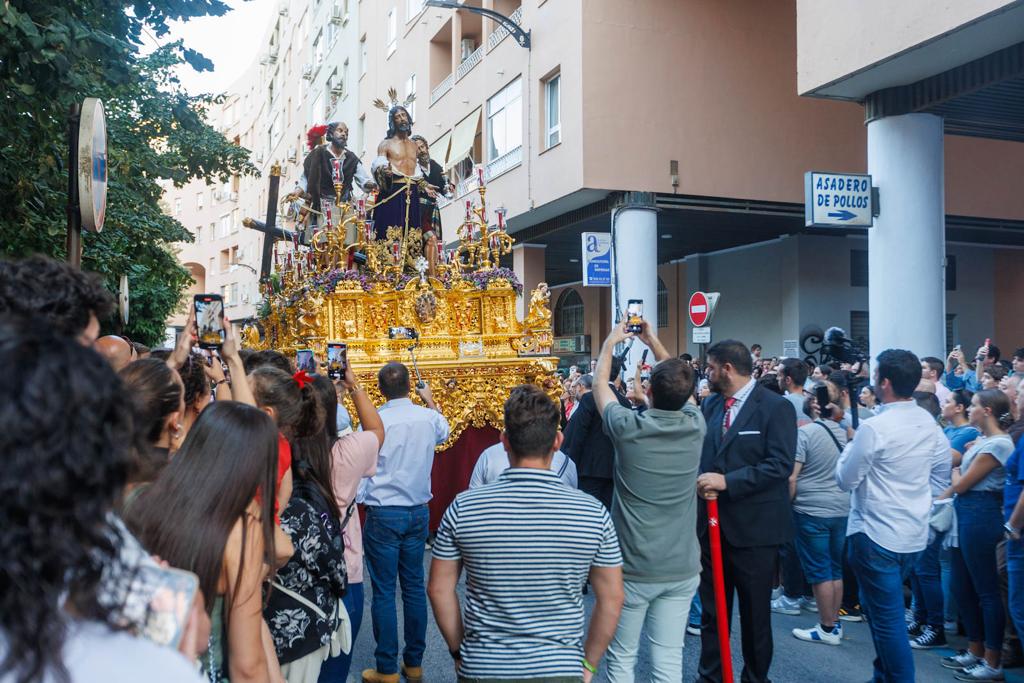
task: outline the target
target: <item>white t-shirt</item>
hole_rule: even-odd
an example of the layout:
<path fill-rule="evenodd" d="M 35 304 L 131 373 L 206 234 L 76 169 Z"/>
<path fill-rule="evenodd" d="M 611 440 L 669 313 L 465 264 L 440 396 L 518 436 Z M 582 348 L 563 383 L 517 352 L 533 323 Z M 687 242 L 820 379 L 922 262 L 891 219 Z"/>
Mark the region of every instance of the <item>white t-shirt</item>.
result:
<path fill-rule="evenodd" d="M 500 442 L 482 451 L 472 473 L 469 485 L 470 489 L 494 482 L 506 470 L 510 468 L 510 460 L 503 446 Z M 553 456 L 550 469 L 557 474 L 566 485 L 574 489 L 578 487 L 576 466 L 564 453 L 559 450 Z"/>
<path fill-rule="evenodd" d="M 64 644 L 62 660 L 70 674 L 70 683 L 137 683 L 142 680 L 148 683 L 203 683 L 197 668 L 176 651 L 124 632 L 113 631 L 106 625 L 96 622 L 78 622 L 70 625 Z M 10 673 L 0 674 L 0 683 L 13 683 L 15 676 Z M 56 680 L 52 673 L 43 677 L 39 683 L 52 683 Z M 0 658 L 6 650 L 5 638 L 0 634 Z"/>

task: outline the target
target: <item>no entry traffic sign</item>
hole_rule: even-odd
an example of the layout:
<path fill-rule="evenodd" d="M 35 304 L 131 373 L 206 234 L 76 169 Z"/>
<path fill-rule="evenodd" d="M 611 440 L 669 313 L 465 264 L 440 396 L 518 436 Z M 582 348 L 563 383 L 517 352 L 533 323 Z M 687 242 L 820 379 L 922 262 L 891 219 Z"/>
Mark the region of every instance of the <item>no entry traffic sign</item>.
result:
<path fill-rule="evenodd" d="M 710 323 L 712 317 L 719 298 L 719 293 L 715 292 L 708 293 L 697 291 L 692 294 L 689 300 L 688 310 L 690 321 L 694 327 L 702 327 Z"/>

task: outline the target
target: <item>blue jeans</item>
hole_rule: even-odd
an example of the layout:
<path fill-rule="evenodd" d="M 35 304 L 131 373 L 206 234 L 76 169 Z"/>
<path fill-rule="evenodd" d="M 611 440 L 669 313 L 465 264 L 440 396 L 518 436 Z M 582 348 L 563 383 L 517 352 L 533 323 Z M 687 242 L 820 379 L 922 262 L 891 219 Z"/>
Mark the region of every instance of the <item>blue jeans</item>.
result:
<path fill-rule="evenodd" d="M 940 559 L 941 546 L 947 533 L 935 533 L 934 539 L 921 554 L 915 564 L 911 578 L 911 586 L 914 597 L 914 620 L 920 624 L 926 624 L 940 630 L 944 627 L 944 606 Z"/>
<path fill-rule="evenodd" d="M 358 635 L 362 619 L 364 606 L 364 590 L 363 583 L 350 583 L 343 599 L 344 606 L 348 612 L 351 624 L 353 649 Z M 343 653 L 336 657 L 329 658 L 323 663 L 317 683 L 347 683 L 352 657 L 352 652 L 347 654 Z"/>
<path fill-rule="evenodd" d="M 1024 541 L 1017 541 L 1007 540 L 1006 550 L 1007 554 L 1008 596 L 1008 602 L 1010 615 L 1017 630 L 1018 634 L 1024 634 Z"/>
<path fill-rule="evenodd" d="M 907 634 L 904 616 L 903 585 L 920 553 L 897 553 L 886 549 L 875 543 L 865 533 L 858 533 L 848 537 L 848 559 L 858 581 L 861 607 L 867 617 L 876 653 L 873 681 L 877 683 L 914 683 L 915 677 L 913 660 Z"/>
<path fill-rule="evenodd" d="M 795 543 L 802 569 L 808 584 L 813 585 L 842 579 L 842 560 L 847 524 L 847 517 L 820 517 L 794 512 L 796 531 Z"/>
<path fill-rule="evenodd" d="M 702 606 L 699 594 L 699 592 L 694 594 L 691 603 L 688 619 L 688 625 L 700 627 L 701 622 Z"/>
<path fill-rule="evenodd" d="M 986 649 L 1001 651 L 1005 625 L 1005 615 L 999 588 L 999 579 L 996 561 L 996 547 L 1003 535 L 1002 496 L 997 492 L 972 492 L 957 496 L 954 504 L 957 516 L 959 548 L 953 550 L 952 557 L 953 585 L 961 617 L 969 642 L 984 642 Z"/>
<path fill-rule="evenodd" d="M 394 674 L 399 672 L 398 657 L 399 653 L 397 615 L 395 594 L 397 581 L 401 582 L 404 622 L 404 642 L 403 661 L 408 667 L 421 667 L 424 652 L 427 621 L 427 604 L 423 570 L 425 543 L 428 535 L 429 513 L 427 505 L 413 507 L 393 506 L 368 506 L 364 531 L 364 551 L 372 588 L 371 612 L 373 633 L 376 643 L 375 655 L 377 672 L 384 674 Z"/>

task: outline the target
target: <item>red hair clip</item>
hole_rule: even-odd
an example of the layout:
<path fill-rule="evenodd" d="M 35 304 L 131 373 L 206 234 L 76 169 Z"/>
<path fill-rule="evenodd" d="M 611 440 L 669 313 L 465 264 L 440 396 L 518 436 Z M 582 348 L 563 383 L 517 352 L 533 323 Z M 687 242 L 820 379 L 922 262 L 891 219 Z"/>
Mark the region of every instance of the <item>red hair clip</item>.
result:
<path fill-rule="evenodd" d="M 307 384 L 313 383 L 313 377 L 307 374 L 305 370 L 300 370 L 293 374 L 292 378 L 298 385 L 301 391 Z"/>

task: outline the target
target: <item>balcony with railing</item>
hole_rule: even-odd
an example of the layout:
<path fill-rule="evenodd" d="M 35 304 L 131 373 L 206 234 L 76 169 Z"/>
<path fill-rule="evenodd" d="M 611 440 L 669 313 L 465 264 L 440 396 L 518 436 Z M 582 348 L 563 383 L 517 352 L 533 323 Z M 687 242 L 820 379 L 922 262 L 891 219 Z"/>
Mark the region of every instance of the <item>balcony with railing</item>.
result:
<path fill-rule="evenodd" d="M 456 71 L 456 81 L 460 80 L 472 70 L 476 66 L 481 62 L 484 54 L 484 46 L 482 44 L 468 56 L 458 67 Z"/>
<path fill-rule="evenodd" d="M 499 44 L 509 35 L 509 30 L 498 24 L 488 38 L 486 46 L 488 53 Z M 522 8 L 521 6 L 508 17 L 520 27 L 522 23 Z"/>
<path fill-rule="evenodd" d="M 449 74 L 440 84 L 431 91 L 430 104 L 432 105 L 452 89 L 455 78 L 454 79 L 455 74 Z"/>
<path fill-rule="evenodd" d="M 518 166 L 522 163 L 522 147 L 521 145 L 503 155 L 496 158 L 488 163 L 485 168 L 485 177 L 490 180 L 499 176 Z"/>

